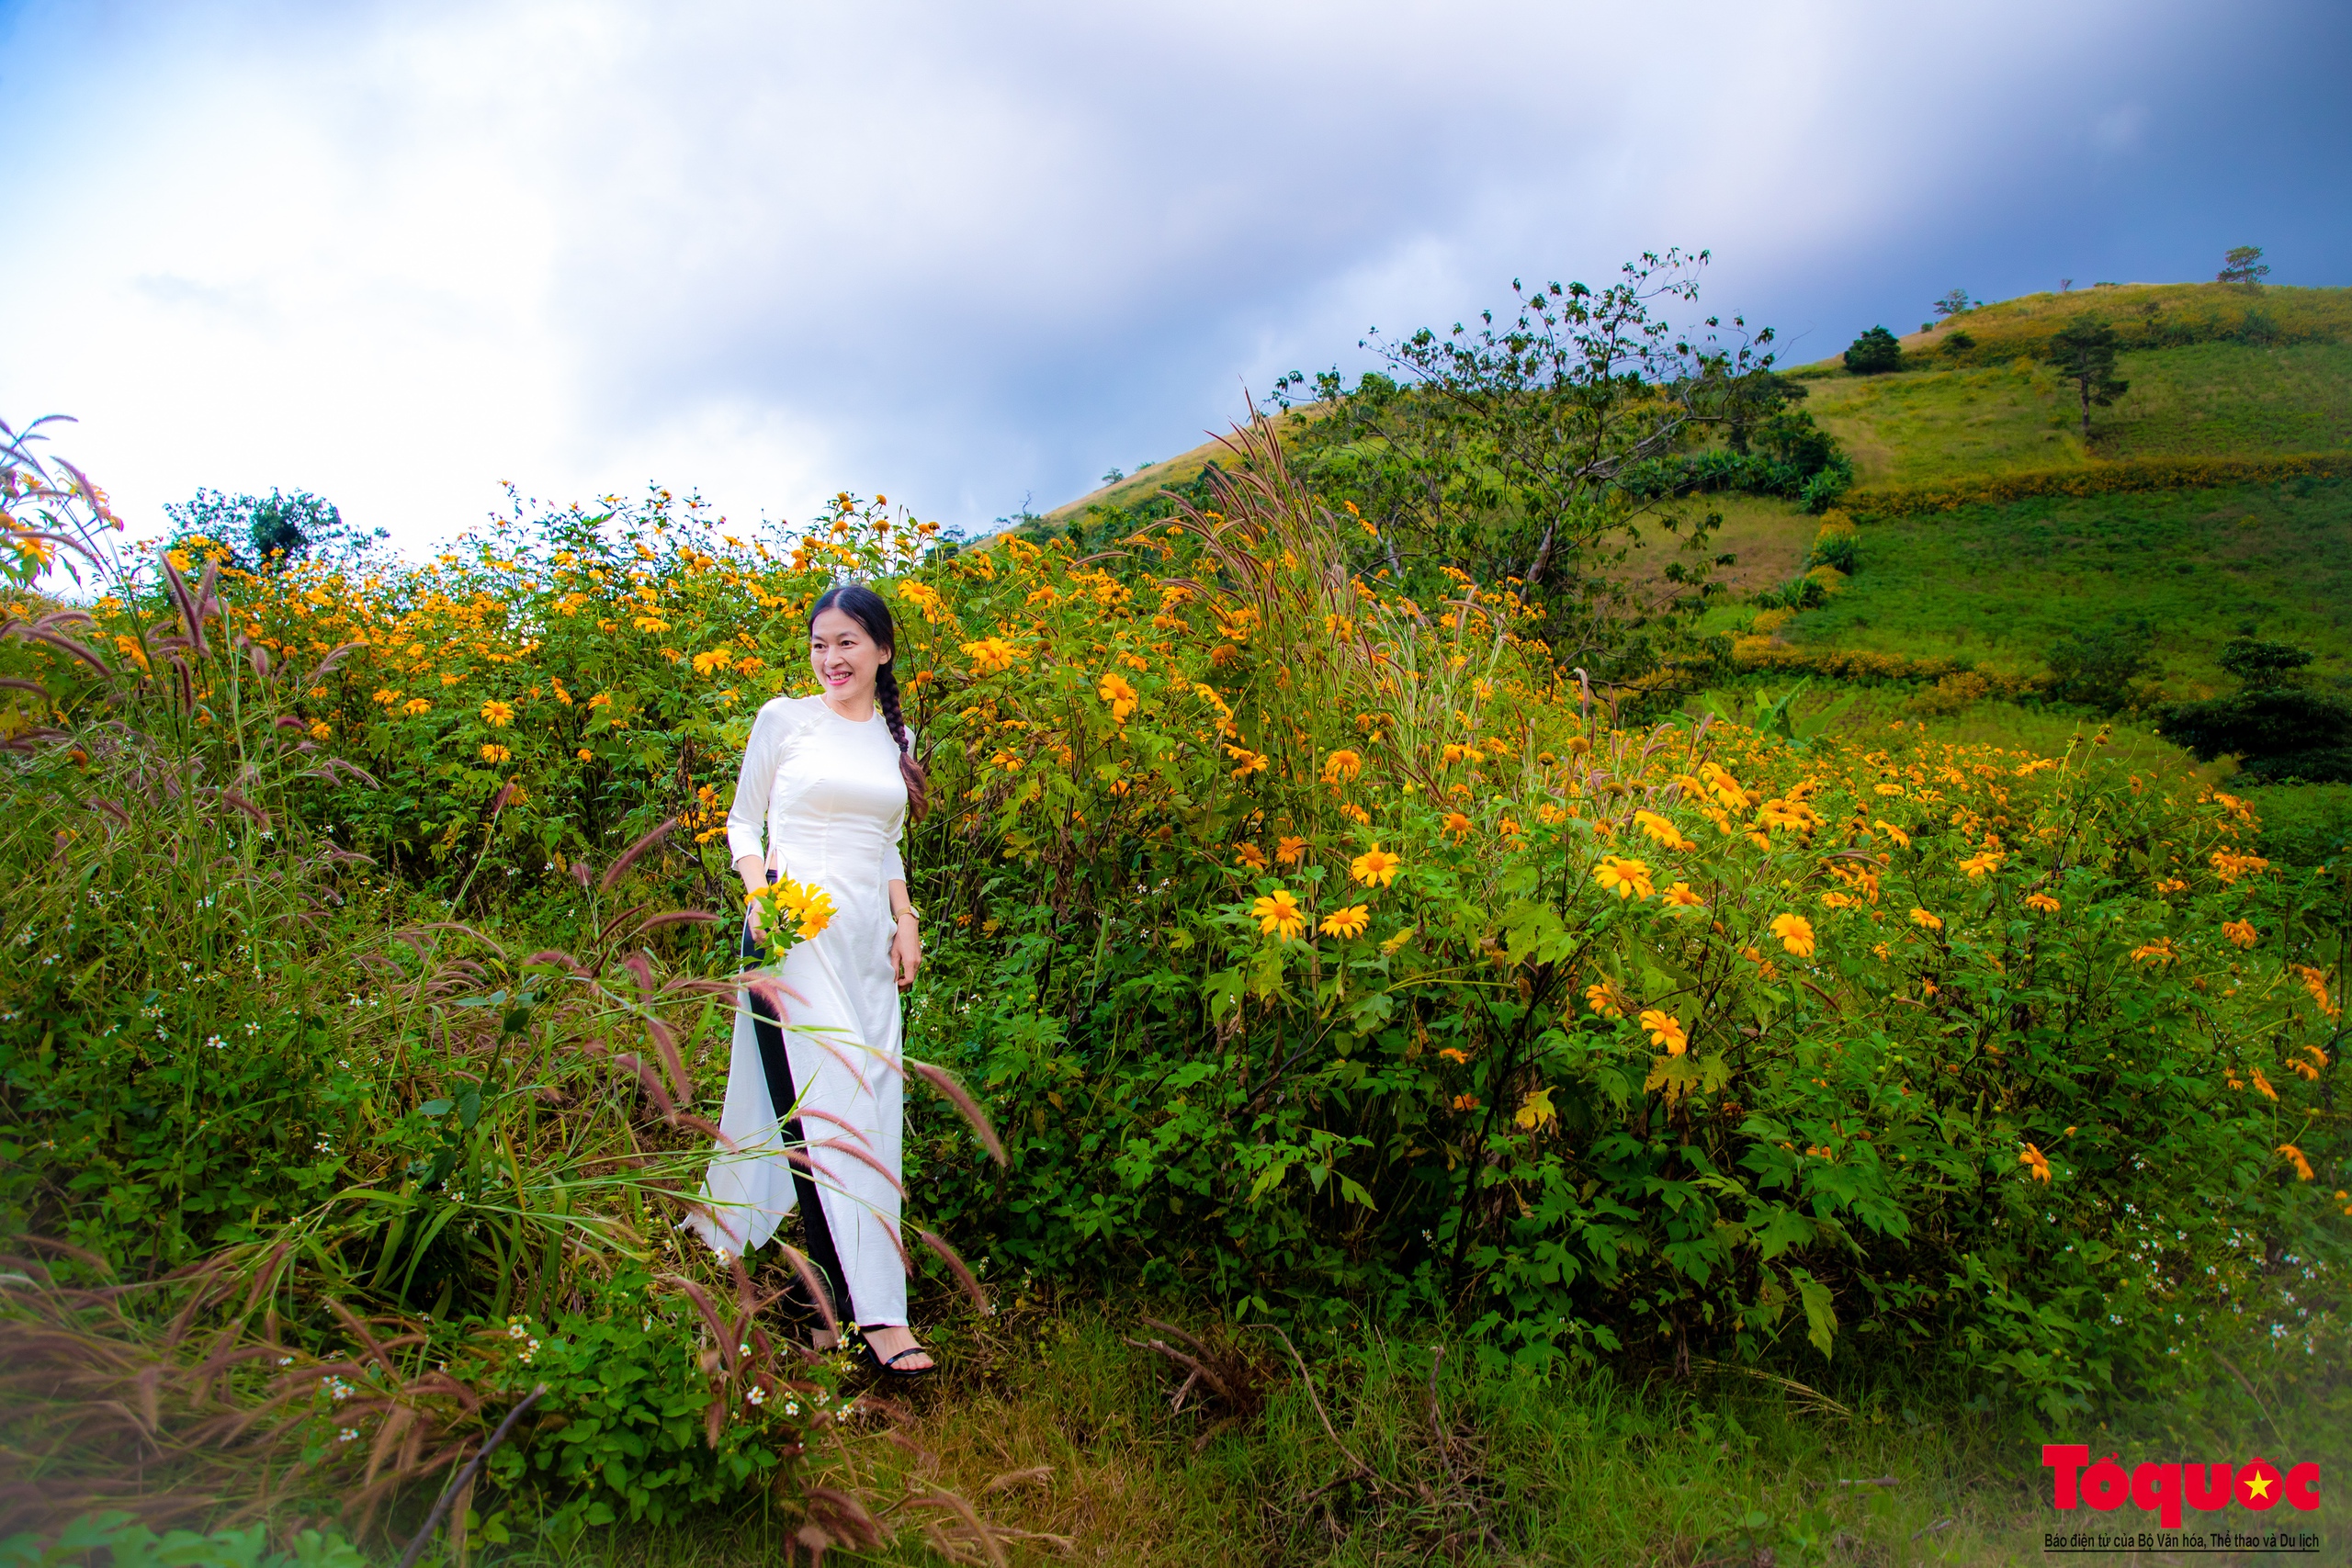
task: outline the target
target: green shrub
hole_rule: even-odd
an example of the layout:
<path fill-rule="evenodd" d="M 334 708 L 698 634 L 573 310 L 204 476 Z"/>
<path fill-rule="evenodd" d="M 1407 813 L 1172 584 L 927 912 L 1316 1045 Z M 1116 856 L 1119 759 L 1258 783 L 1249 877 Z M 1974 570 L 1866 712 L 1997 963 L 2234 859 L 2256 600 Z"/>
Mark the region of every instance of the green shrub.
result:
<path fill-rule="evenodd" d="M 1807 511 L 1815 514 L 1825 513 L 1838 504 L 1851 488 L 1855 473 L 1850 459 L 1840 454 L 1805 481 L 1798 495 Z"/>
<path fill-rule="evenodd" d="M 2302 674 L 2313 657 L 2308 650 L 2243 636 L 2224 646 L 2218 661 L 2243 683 L 2238 693 L 2204 701 L 2167 705 L 2157 715 L 2163 733 L 2203 760 L 2235 754 L 2247 779 L 2257 782 L 2352 783 L 2352 703 L 2336 694 L 2312 689 Z"/>
<path fill-rule="evenodd" d="M 1849 372 L 1857 375 L 1872 375 L 1896 371 L 1903 367 L 1903 354 L 1898 341 L 1888 329 L 1879 325 L 1866 331 L 1843 353 L 1843 364 Z"/>
<path fill-rule="evenodd" d="M 627 1268 L 597 1287 L 597 1299 L 583 1310 L 560 1309 L 544 1324 L 526 1319 L 474 1335 L 455 1363 L 469 1383 L 514 1399 L 543 1386 L 526 1437 L 492 1455 L 488 1472 L 503 1492 L 553 1499 L 540 1528 L 598 1527 L 622 1519 L 673 1523 L 788 1481 L 813 1427 L 848 1425 L 859 1413 L 856 1400 L 838 1397 L 842 1367 L 830 1361 L 798 1362 L 743 1320 L 731 1324 L 711 1309 L 703 1320 L 681 1312 L 676 1295 L 658 1296 L 646 1271 Z M 707 1364 L 720 1359 L 734 1375 L 715 1387 Z"/>
<path fill-rule="evenodd" d="M 1814 574 L 1814 569 L 1795 575 L 1776 587 L 1758 592 L 1751 601 L 1762 609 L 1798 611 L 1818 607 L 1827 602 L 1829 586 Z"/>
<path fill-rule="evenodd" d="M 2352 704 L 2335 694 L 2294 687 L 2272 687 L 2200 702 L 2168 705 L 2157 716 L 2162 734 L 2205 760 L 2235 754 L 2247 779 L 2259 782 L 2352 783 Z"/>
<path fill-rule="evenodd" d="M 2063 637 L 2045 657 L 2052 677 L 2052 694 L 2064 701 L 2080 703 L 2111 714 L 2132 705 L 2135 698 L 2134 684 L 2154 671 L 2153 629 L 2142 621 L 2119 621 L 2078 630 Z"/>
<path fill-rule="evenodd" d="M 1855 525 L 1841 513 L 1826 519 L 1816 531 L 1808 558 L 1809 566 L 1828 566 L 1848 576 L 1859 571 L 1860 563 L 1860 533 Z"/>
<path fill-rule="evenodd" d="M 368 559 L 389 536 L 382 527 L 369 532 L 346 523 L 334 503 L 304 491 L 287 496 L 274 489 L 266 498 L 245 495 L 231 496 L 201 488 L 188 502 L 165 504 L 164 511 L 179 538 L 192 536 L 229 543 L 241 565 L 255 570 L 274 570 L 307 556 L 355 564 Z"/>
<path fill-rule="evenodd" d="M 1961 671 L 1940 677 L 1933 685 L 1915 694 L 1905 705 L 1914 712 L 1931 716 L 1948 716 L 1964 711 L 1993 694 L 1992 683 L 1976 671 Z"/>

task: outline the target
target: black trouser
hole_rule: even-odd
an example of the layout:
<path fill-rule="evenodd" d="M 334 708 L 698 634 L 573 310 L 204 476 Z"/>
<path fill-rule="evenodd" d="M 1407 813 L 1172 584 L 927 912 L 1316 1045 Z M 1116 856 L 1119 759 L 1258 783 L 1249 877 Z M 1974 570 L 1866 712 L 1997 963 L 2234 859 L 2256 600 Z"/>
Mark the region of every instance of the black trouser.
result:
<path fill-rule="evenodd" d="M 807 1235 L 809 1256 L 824 1282 L 838 1318 L 854 1322 L 854 1303 L 846 1303 L 845 1273 L 841 1265 L 816 1181 L 802 1166 L 793 1165 L 793 1177 Z M 754 989 L 750 998 L 763 1072 L 774 1106 L 779 1116 L 797 1100 L 786 1043 L 775 1009 Z M 757 957 L 763 950 L 763 943 L 754 941 L 747 917 L 741 944 L 742 957 Z M 783 1122 L 785 1135 L 793 1145 L 806 1145 L 801 1121 L 796 1117 Z M 777 881 L 778 874 L 772 870 L 766 874 L 770 884 Z"/>

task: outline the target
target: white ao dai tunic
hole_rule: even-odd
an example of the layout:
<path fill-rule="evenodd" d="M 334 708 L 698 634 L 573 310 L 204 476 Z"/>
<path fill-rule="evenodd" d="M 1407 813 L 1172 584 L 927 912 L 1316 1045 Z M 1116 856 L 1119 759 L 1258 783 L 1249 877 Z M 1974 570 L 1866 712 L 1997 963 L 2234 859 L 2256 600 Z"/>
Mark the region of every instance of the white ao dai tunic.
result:
<path fill-rule="evenodd" d="M 755 716 L 727 827 L 730 859 L 760 855 L 772 872 L 827 892 L 835 913 L 819 936 L 793 942 L 777 976 L 786 991 L 782 1029 L 798 1105 L 774 1105 L 747 993 L 739 991 L 721 1131 L 735 1148 L 717 1150 L 693 1224 L 714 1247 L 737 1256 L 769 1240 L 797 1200 L 779 1122 L 798 1115 L 814 1175 L 855 1321 L 870 1325 L 905 1324 L 905 1258 L 897 1239 L 901 1197 L 888 1178 L 845 1150 L 853 1142 L 894 1176 L 901 1168 L 903 1080 L 900 1004 L 890 953 L 895 931 L 887 886 L 905 876 L 899 843 L 908 802 L 897 749 L 883 717 L 849 721 L 814 696 L 770 700 Z"/>

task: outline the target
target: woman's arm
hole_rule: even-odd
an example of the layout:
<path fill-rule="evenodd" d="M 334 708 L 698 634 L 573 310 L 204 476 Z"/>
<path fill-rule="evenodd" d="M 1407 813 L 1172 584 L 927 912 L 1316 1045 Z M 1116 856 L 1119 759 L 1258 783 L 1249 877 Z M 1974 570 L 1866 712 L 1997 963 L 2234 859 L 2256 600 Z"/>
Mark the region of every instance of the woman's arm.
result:
<path fill-rule="evenodd" d="M 899 988 L 904 990 L 911 987 L 922 962 L 922 949 L 917 914 L 912 906 L 905 881 L 899 876 L 888 881 L 887 889 L 895 924 L 891 951 Z"/>
<path fill-rule="evenodd" d="M 899 831 L 884 843 L 882 874 L 894 919 L 892 955 L 899 990 L 910 988 L 922 958 L 917 917 L 908 890 L 901 846 L 905 830 L 905 818 L 901 816 Z M 916 736 L 910 728 L 906 731 L 908 746 L 911 749 Z"/>
<path fill-rule="evenodd" d="M 787 733 L 785 716 L 777 705 L 764 705 L 756 716 L 747 744 L 727 823 L 727 835 L 731 859 L 748 894 L 764 885 L 766 863 L 764 842 L 767 811 L 776 773 L 782 760 Z M 752 916 L 754 934 L 758 931 L 756 909 Z"/>

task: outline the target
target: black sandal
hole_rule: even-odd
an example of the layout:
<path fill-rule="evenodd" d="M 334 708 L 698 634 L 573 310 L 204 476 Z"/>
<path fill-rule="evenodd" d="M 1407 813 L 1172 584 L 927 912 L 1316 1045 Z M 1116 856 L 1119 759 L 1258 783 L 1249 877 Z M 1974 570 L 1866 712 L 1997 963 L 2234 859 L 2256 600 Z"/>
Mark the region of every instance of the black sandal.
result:
<path fill-rule="evenodd" d="M 882 1359 L 868 1342 L 861 1342 L 865 1356 L 872 1369 L 886 1376 L 897 1379 L 909 1380 L 928 1376 L 936 1370 L 936 1365 L 909 1369 L 897 1366 L 897 1362 L 910 1355 L 918 1353 L 930 1354 L 927 1348 L 920 1345 L 910 1345 L 887 1359 Z"/>

